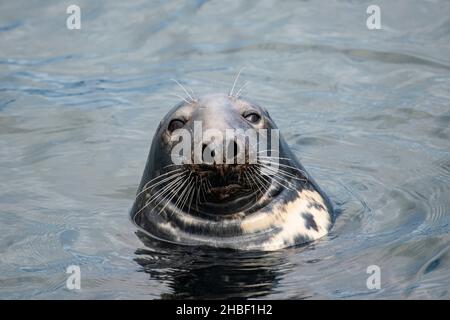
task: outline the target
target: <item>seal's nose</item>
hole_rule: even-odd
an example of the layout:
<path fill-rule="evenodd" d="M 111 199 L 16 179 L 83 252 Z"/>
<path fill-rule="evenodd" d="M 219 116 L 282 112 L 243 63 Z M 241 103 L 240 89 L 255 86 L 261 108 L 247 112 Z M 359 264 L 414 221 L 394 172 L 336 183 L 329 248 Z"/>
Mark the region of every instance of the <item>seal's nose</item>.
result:
<path fill-rule="evenodd" d="M 240 148 L 236 141 L 233 140 L 228 142 L 225 149 L 222 153 L 223 157 L 222 164 L 238 164 L 238 159 L 239 152 L 244 152 L 244 150 Z M 216 151 L 213 145 L 206 143 L 202 143 L 202 152 L 203 160 L 207 163 L 216 164 L 217 162 L 216 155 Z M 220 156 L 220 153 L 217 154 Z"/>
<path fill-rule="evenodd" d="M 203 143 L 202 148 L 202 155 L 210 155 L 213 159 L 215 156 L 215 151 L 213 148 L 211 151 L 211 148 L 209 144 L 205 143 Z M 207 151 L 207 153 L 204 152 Z"/>

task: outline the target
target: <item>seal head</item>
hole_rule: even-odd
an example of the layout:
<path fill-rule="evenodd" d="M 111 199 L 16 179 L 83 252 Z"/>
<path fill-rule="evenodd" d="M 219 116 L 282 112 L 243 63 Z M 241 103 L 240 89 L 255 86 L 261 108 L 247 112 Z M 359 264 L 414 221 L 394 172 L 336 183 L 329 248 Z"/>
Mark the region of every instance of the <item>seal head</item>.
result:
<path fill-rule="evenodd" d="M 274 250 L 315 240 L 327 234 L 332 224 L 332 207 L 329 200 L 307 173 L 286 144 L 269 114 L 264 108 L 243 98 L 221 94 L 214 94 L 178 104 L 162 119 L 154 136 L 143 175 L 131 213 L 133 222 L 150 236 L 169 242 L 190 245 L 203 245 L 244 250 Z"/>

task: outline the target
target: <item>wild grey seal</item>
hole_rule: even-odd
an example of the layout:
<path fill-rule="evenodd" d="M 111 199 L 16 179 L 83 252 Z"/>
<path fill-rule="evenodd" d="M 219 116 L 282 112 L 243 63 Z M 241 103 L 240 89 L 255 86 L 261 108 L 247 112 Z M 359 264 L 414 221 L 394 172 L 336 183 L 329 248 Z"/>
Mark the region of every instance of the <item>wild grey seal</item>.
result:
<path fill-rule="evenodd" d="M 174 149 L 185 137 L 173 136 L 181 130 L 196 135 L 195 126 L 200 122 L 202 133 L 212 129 L 224 135 L 228 129 L 271 131 L 278 129 L 265 108 L 238 96 L 222 94 L 214 94 L 195 99 L 185 100 L 174 107 L 161 121 L 154 136 L 143 175 L 131 213 L 133 221 L 148 234 L 156 238 L 174 243 L 190 245 L 203 245 L 244 250 L 275 250 L 315 240 L 327 234 L 332 225 L 332 207 L 330 201 L 306 172 L 282 137 L 278 135 L 277 150 L 274 150 L 273 134 L 269 133 L 270 146 L 256 152 L 256 162 L 251 162 L 249 155 L 253 146 L 248 140 L 236 139 L 217 148 L 212 137 L 207 145 L 204 139 L 189 141 L 187 156 L 176 158 L 182 161 L 174 164 Z M 213 160 L 198 163 L 191 160 L 195 157 L 196 143 L 201 143 L 201 157 L 209 153 Z M 236 161 L 239 152 L 245 152 L 240 162 Z M 230 152 L 233 163 L 228 163 Z M 262 141 L 258 136 L 257 147 Z"/>

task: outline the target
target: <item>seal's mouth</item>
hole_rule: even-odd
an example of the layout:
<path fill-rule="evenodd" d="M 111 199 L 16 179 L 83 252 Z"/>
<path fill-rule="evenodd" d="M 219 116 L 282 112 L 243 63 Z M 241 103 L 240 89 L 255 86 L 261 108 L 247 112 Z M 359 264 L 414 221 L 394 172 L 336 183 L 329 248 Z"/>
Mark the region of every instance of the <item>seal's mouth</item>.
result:
<path fill-rule="evenodd" d="M 206 198 L 207 200 L 212 201 L 225 202 L 233 199 L 244 193 L 250 188 L 242 178 L 240 173 L 232 172 L 228 172 L 224 175 L 220 172 L 214 172 L 208 175 L 207 177 L 209 184 L 209 188 L 207 189 Z"/>
<path fill-rule="evenodd" d="M 158 214 L 165 212 L 169 214 L 176 214 L 198 215 L 207 219 L 233 218 L 249 214 L 266 203 L 270 198 L 263 196 L 268 193 L 272 196 L 283 189 L 284 183 L 281 177 L 267 176 L 264 172 L 265 165 L 262 160 L 259 164 L 196 164 L 170 165 L 166 166 L 167 170 L 164 170 L 144 184 L 137 196 L 141 202 L 141 211 L 146 208 L 152 208 L 152 211 Z M 282 173 L 286 181 L 292 175 L 286 171 Z"/>
<path fill-rule="evenodd" d="M 195 210 L 201 213 L 207 213 L 217 215 L 224 215 L 239 212 L 252 205 L 258 196 L 250 178 L 251 170 L 256 170 L 249 165 L 232 165 L 222 164 L 220 165 L 203 165 L 190 167 L 190 170 L 201 178 L 198 200 Z"/>

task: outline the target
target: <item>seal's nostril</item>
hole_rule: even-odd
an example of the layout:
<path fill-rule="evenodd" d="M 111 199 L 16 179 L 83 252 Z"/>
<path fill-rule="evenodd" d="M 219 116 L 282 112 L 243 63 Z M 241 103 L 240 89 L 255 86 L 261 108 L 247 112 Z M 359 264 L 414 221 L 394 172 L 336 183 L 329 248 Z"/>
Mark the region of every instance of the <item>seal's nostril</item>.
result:
<path fill-rule="evenodd" d="M 207 144 L 202 144 L 202 158 L 204 162 L 209 163 L 215 161 L 215 154 L 216 154 L 214 149 L 211 145 Z M 205 152 L 206 150 L 206 154 Z"/>

